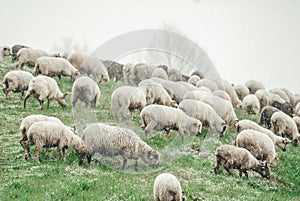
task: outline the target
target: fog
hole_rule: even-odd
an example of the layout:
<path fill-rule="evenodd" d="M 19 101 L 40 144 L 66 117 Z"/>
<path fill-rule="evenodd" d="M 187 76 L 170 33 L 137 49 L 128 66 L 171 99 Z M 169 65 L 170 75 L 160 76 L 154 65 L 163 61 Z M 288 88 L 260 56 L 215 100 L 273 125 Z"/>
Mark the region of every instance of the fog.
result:
<path fill-rule="evenodd" d="M 206 52 L 218 71 L 221 77 L 232 83 L 243 83 L 250 79 L 257 79 L 264 83 L 268 89 L 279 87 L 285 87 L 296 93 L 300 93 L 299 69 L 300 65 L 299 53 L 300 49 L 300 1 L 294 0 L 266 0 L 262 1 L 256 0 L 229 0 L 225 1 L 215 0 L 196 0 L 176 1 L 172 0 L 156 1 L 142 1 L 138 0 L 118 1 L 114 0 L 108 1 L 98 1 L 94 0 L 84 1 L 78 0 L 62 1 L 54 0 L 48 1 L 28 0 L 24 1 L 12 0 L 0 0 L 1 12 L 1 22 L 0 45 L 11 45 L 19 43 L 33 47 L 53 51 L 67 51 L 76 50 L 91 53 L 102 44 L 111 39 L 127 32 L 145 29 L 160 29 L 167 25 L 173 28 L 179 33 L 195 42 Z"/>

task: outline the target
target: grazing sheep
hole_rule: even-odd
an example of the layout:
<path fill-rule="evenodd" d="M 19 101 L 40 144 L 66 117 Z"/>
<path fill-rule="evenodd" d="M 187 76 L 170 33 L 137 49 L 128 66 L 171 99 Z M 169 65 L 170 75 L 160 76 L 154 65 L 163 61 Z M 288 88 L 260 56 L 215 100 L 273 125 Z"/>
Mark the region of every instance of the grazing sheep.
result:
<path fill-rule="evenodd" d="M 176 82 L 177 81 L 183 81 L 183 77 L 181 72 L 176 68 L 169 68 L 168 71 L 168 80 Z"/>
<path fill-rule="evenodd" d="M 151 78 L 153 71 L 158 68 L 157 66 L 145 64 L 146 63 L 139 63 L 135 65 L 130 63 L 129 63 L 124 66 L 123 71 L 124 83 L 127 85 L 137 86 L 140 81 Z"/>
<path fill-rule="evenodd" d="M 266 125 L 266 126 L 269 130 L 271 127 L 271 116 L 276 112 L 280 111 L 280 110 L 272 106 L 265 106 L 262 110 L 261 112 L 259 125 Z"/>
<path fill-rule="evenodd" d="M 289 96 L 285 93 L 286 92 L 278 88 L 274 88 L 274 89 L 269 90 L 270 93 L 279 95 L 285 102 L 290 103 L 291 103 Z"/>
<path fill-rule="evenodd" d="M 154 69 L 152 73 L 151 77 L 154 77 L 162 79 L 168 80 L 168 75 L 167 73 L 163 68 L 159 67 L 155 69 Z"/>
<path fill-rule="evenodd" d="M 226 92 L 223 90 L 214 90 L 216 91 L 212 92 L 213 95 L 221 98 L 230 102 L 232 102 L 230 97 L 227 92 Z"/>
<path fill-rule="evenodd" d="M 286 138 L 281 137 L 276 135 L 271 131 L 268 129 L 262 127 L 256 123 L 250 120 L 245 119 L 238 122 L 236 128 L 237 126 L 237 132 L 239 133 L 244 130 L 249 129 L 255 130 L 267 135 L 268 136 L 269 136 L 272 141 L 273 141 L 274 145 L 278 146 L 282 151 L 286 151 L 286 146 L 289 142 L 290 141 Z"/>
<path fill-rule="evenodd" d="M 90 125 L 83 130 L 83 139 L 86 145 L 88 151 L 87 158 L 89 164 L 95 152 L 105 156 L 114 156 L 121 155 L 123 159 L 122 169 L 124 169 L 127 163 L 128 159 L 135 159 L 135 170 L 138 171 L 138 159 L 140 158 L 151 167 L 158 167 L 160 159 L 160 154 L 149 146 L 149 145 L 139 138 L 139 137 L 133 130 L 108 125 L 101 123 L 95 123 Z M 80 159 L 80 163 L 82 163 L 83 157 Z"/>
<path fill-rule="evenodd" d="M 227 81 L 223 79 L 219 79 L 221 80 L 216 80 L 216 82 L 219 86 L 218 85 L 219 89 L 223 89 L 230 97 L 231 102 L 233 106 L 233 107 L 237 108 L 241 108 L 242 104 L 241 100 L 238 97 L 232 85 Z"/>
<path fill-rule="evenodd" d="M 202 123 L 198 120 L 189 116 L 179 109 L 161 105 L 148 105 L 141 111 L 140 115 L 142 122 L 141 128 L 144 130 L 148 140 L 151 136 L 151 131 L 153 130 L 160 131 L 165 130 L 167 135 L 171 129 L 177 130 L 177 128 L 183 142 L 184 136 L 185 131 L 194 133 L 197 135 L 201 133 L 202 127 Z"/>
<path fill-rule="evenodd" d="M 189 83 L 195 86 L 197 85 L 197 83 L 202 79 L 200 77 L 196 75 L 192 75 L 188 80 L 188 84 Z"/>
<path fill-rule="evenodd" d="M 218 86 L 214 80 L 208 79 L 202 79 L 198 81 L 196 85 L 198 88 L 203 86 L 206 87 L 212 91 L 218 90 L 219 89 Z"/>
<path fill-rule="evenodd" d="M 88 76 L 89 76 L 95 81 L 98 83 L 101 83 L 106 84 L 110 79 L 107 70 L 101 60 L 95 57 L 91 56 L 84 61 L 84 62 L 80 68 L 80 73 L 85 74 Z"/>
<path fill-rule="evenodd" d="M 2 82 L 3 86 L 3 91 L 5 94 L 7 100 L 9 97 L 8 95 L 10 91 L 15 92 L 21 92 L 22 94 L 22 98 L 24 95 L 24 91 L 28 89 L 29 83 L 32 78 L 34 78 L 34 76 L 30 73 L 25 71 L 17 70 L 12 70 L 5 74 L 5 75 Z"/>
<path fill-rule="evenodd" d="M 236 84 L 238 85 L 234 85 L 233 87 L 239 99 L 243 101 L 244 97 L 248 95 L 249 94 L 249 90 L 245 85 L 241 84 Z"/>
<path fill-rule="evenodd" d="M 300 131 L 300 117 L 298 116 L 294 116 L 293 119 L 295 121 L 298 131 L 299 133 Z"/>
<path fill-rule="evenodd" d="M 50 104 L 50 100 L 55 99 L 62 107 L 66 107 L 66 102 L 65 98 L 67 94 L 68 93 L 62 94 L 62 93 L 59 88 L 56 81 L 53 78 L 41 75 L 38 76 L 30 80 L 28 90 L 26 95 L 24 99 L 24 108 L 26 108 L 26 102 L 28 98 L 32 95 L 39 101 L 41 109 L 43 109 L 43 103 L 45 98 L 47 98 L 48 102 L 47 106 L 49 109 Z"/>
<path fill-rule="evenodd" d="M 231 103 L 231 102 L 225 100 L 219 97 L 213 95 L 209 93 L 202 91 L 199 90 L 195 91 L 190 91 L 185 94 L 183 98 L 184 99 L 192 99 L 196 100 L 209 104 L 217 113 L 228 125 L 233 126 L 238 122 L 238 119 Z"/>
<path fill-rule="evenodd" d="M 108 75 L 110 79 L 116 81 L 114 82 L 122 81 L 123 79 L 123 66 L 125 65 L 115 62 L 116 61 L 105 60 L 103 61 L 102 61 L 106 69 L 107 69 Z"/>
<path fill-rule="evenodd" d="M 285 93 L 288 97 L 290 101 L 290 102 L 294 107 L 295 105 L 296 97 L 294 93 L 293 93 L 289 90 L 285 88 L 281 88 L 282 91 L 285 92 Z"/>
<path fill-rule="evenodd" d="M 260 89 L 266 89 L 264 85 L 260 81 L 254 80 L 248 80 L 245 84 L 245 86 L 249 89 L 249 93 L 251 94 L 255 94 L 256 91 Z"/>
<path fill-rule="evenodd" d="M 72 106 L 75 107 L 78 100 L 78 99 L 84 103 L 85 103 L 86 107 L 88 107 L 97 108 L 95 107 L 99 104 L 100 96 L 101 98 L 101 93 L 98 85 L 95 81 L 90 78 L 86 76 L 82 76 L 75 80 L 75 81 L 72 87 Z"/>
<path fill-rule="evenodd" d="M 155 178 L 154 183 L 153 191 L 154 195 L 154 200 L 157 201 L 164 201 L 162 200 L 169 201 L 183 201 L 185 200 L 180 183 L 176 177 L 172 174 L 168 173 L 162 173 Z"/>
<path fill-rule="evenodd" d="M 250 114 L 255 114 L 255 115 L 259 114 L 260 110 L 260 103 L 257 97 L 253 94 L 250 94 L 245 97 L 244 98 L 242 104 L 242 108 L 245 113 Z"/>
<path fill-rule="evenodd" d="M 230 169 L 238 169 L 239 171 L 239 176 L 242 177 L 243 172 L 248 179 L 248 175 L 247 170 L 252 170 L 260 174 L 263 178 L 268 179 L 270 179 L 270 172 L 268 167 L 266 161 L 262 162 L 256 159 L 247 149 L 233 146 L 229 145 L 220 145 L 216 150 L 215 154 L 216 156 L 216 165 L 214 169 L 214 173 L 217 174 L 219 168 L 223 165 L 226 171 L 231 175 Z"/>
<path fill-rule="evenodd" d="M 274 113 L 271 118 L 271 123 L 272 131 L 282 137 L 284 137 L 286 136 L 291 139 L 294 146 L 298 146 L 298 143 L 300 139 L 300 134 L 299 134 L 297 126 L 294 120 L 289 116 L 283 112 L 281 111 Z"/>
<path fill-rule="evenodd" d="M 147 105 L 149 105 L 146 103 L 150 103 L 153 102 L 153 98 L 147 96 L 147 93 L 146 88 L 142 87 L 137 87 L 131 94 L 129 98 L 128 110 L 129 110 L 131 114 L 136 110 L 140 111 Z"/>
<path fill-rule="evenodd" d="M 61 76 L 70 76 L 71 81 L 74 81 L 80 74 L 78 70 L 67 60 L 63 58 L 59 58 L 43 56 L 37 59 L 33 72 L 33 75 L 37 75 L 40 73 L 47 76 L 51 77 L 58 76 L 59 79 L 61 79 Z"/>
<path fill-rule="evenodd" d="M 226 123 L 225 122 L 216 112 L 211 106 L 205 103 L 196 100 L 190 99 L 186 99 L 182 101 L 181 101 L 179 105 L 179 109 L 183 110 L 184 112 L 190 116 L 199 120 L 202 122 L 202 125 L 206 125 L 210 127 L 211 128 L 215 128 L 219 133 L 221 138 L 225 134 L 227 127 Z"/>
<path fill-rule="evenodd" d="M 69 54 L 67 58 L 67 59 L 76 69 L 80 70 L 81 66 L 83 65 L 85 61 L 88 57 L 88 55 L 81 53 L 76 52 Z"/>
<path fill-rule="evenodd" d="M 270 97 L 271 99 L 270 94 L 267 90 L 263 89 L 260 89 L 256 91 L 255 94 L 258 99 L 260 103 L 260 108 L 264 108 L 264 107 L 269 105 L 270 99 Z"/>
<path fill-rule="evenodd" d="M 277 158 L 277 154 L 275 150 L 275 146 L 273 142 L 270 137 L 265 134 L 255 130 L 248 129 L 241 131 L 237 136 L 236 141 L 236 145 L 237 147 L 241 147 L 246 149 L 257 159 L 262 161 L 266 160 L 267 163 L 272 165 L 273 167 L 276 163 Z"/>
<path fill-rule="evenodd" d="M 138 87 L 130 86 L 121 86 L 114 90 L 111 96 L 111 107 L 113 111 L 117 117 L 119 122 L 124 118 L 127 118 L 128 116 L 128 111 L 129 101 L 132 94 L 137 88 Z"/>
<path fill-rule="evenodd" d="M 11 49 L 12 51 L 12 61 L 15 61 L 17 58 L 17 53 L 20 49 L 25 48 L 29 48 L 27 46 L 18 44 L 14 44 L 16 45 L 13 45 Z"/>
<path fill-rule="evenodd" d="M 59 123 L 54 122 L 50 121 L 40 121 L 32 124 L 28 130 L 28 140 L 25 144 L 25 150 L 27 153 L 27 158 L 30 158 L 30 146 L 35 145 L 34 155 L 37 163 L 40 163 L 39 155 L 38 154 L 40 150 L 44 147 L 48 148 L 49 147 L 57 147 L 61 157 L 66 159 L 66 152 L 68 148 L 72 148 L 83 157 L 85 156 L 87 152 L 84 143 L 80 137 L 74 134 L 71 130 L 64 126 Z"/>
<path fill-rule="evenodd" d="M 18 64 L 17 62 L 16 68 L 20 67 L 21 70 L 23 70 L 23 66 L 26 64 L 33 67 L 35 64 L 38 58 L 43 56 L 56 57 L 60 57 L 60 55 L 56 53 L 57 54 L 51 54 L 43 50 L 37 49 L 27 48 L 23 48 L 19 50 L 17 54 Z"/>

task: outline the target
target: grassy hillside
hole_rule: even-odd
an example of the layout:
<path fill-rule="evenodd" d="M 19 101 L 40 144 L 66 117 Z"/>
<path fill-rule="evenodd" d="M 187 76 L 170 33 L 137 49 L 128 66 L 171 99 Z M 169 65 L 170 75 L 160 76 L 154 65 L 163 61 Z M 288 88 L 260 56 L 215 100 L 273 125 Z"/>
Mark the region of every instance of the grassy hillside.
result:
<path fill-rule="evenodd" d="M 110 81 L 106 86 L 100 86 L 102 95 L 100 104 L 94 113 L 80 109 L 77 113 L 73 113 L 70 104 L 71 96 L 67 97 L 68 106 L 64 108 L 60 107 L 56 101 L 52 101 L 49 109 L 40 110 L 38 102 L 35 98 L 28 99 L 27 108 L 24 109 L 20 93 L 11 93 L 9 101 L 5 99 L 1 84 L 0 91 L 0 181 L 0 200 L 153 200 L 153 183 L 156 176 L 163 172 L 173 173 L 180 181 L 183 189 L 188 200 L 300 200 L 300 158 L 299 149 L 289 145 L 285 153 L 276 148 L 279 155 L 279 159 L 276 166 L 271 168 L 271 181 L 264 180 L 257 174 L 249 172 L 249 179 L 244 177 L 239 178 L 237 170 L 233 170 L 233 176 L 228 176 L 222 167 L 218 175 L 214 175 L 213 170 L 215 165 L 214 150 L 221 143 L 233 144 L 236 134 L 233 128 L 229 129 L 224 137 L 220 139 L 205 127 L 200 137 L 187 136 L 185 142 L 181 142 L 177 131 L 172 131 L 169 138 L 165 140 L 162 133 L 156 132 L 154 137 L 146 142 L 162 153 L 161 167 L 153 170 L 149 168 L 140 161 L 140 171 L 137 173 L 133 171 L 133 163 L 129 163 L 125 171 L 120 171 L 120 158 L 116 157 L 112 159 L 96 156 L 89 166 L 85 160 L 83 167 L 78 166 L 78 158 L 73 150 L 68 151 L 67 161 L 64 161 L 58 157 L 57 149 L 51 149 L 47 157 L 44 150 L 40 152 L 41 163 L 37 164 L 33 159 L 26 161 L 24 157 L 24 151 L 19 143 L 21 136 L 19 132 L 19 125 L 23 118 L 31 114 L 42 114 L 59 116 L 65 124 L 71 125 L 75 122 L 80 127 L 86 122 L 98 121 L 116 125 L 117 124 L 110 110 L 110 97 L 112 92 L 119 84 Z M 140 123 L 139 115 L 135 114 L 129 121 L 121 123 L 122 126 L 133 128 L 144 140 L 145 136 L 139 127 Z M 2 79 L 5 73 L 15 68 L 15 64 L 10 62 L 10 58 L 6 58 L 0 69 L 0 78 Z M 58 82 L 62 92 L 71 92 L 72 83 L 67 77 Z M 248 116 L 237 110 L 238 119 L 248 118 L 257 122 L 259 116 Z M 31 68 L 24 69 L 31 72 Z"/>

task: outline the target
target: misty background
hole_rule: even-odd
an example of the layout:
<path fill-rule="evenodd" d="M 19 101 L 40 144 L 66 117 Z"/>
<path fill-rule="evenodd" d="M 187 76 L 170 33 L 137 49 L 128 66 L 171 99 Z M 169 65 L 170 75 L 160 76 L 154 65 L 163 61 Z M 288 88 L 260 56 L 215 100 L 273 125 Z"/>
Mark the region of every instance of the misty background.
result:
<path fill-rule="evenodd" d="M 279 87 L 285 87 L 296 93 L 300 93 L 300 83 L 299 79 L 300 65 L 300 1 L 294 0 L 229 0 L 225 1 L 217 0 L 187 0 L 183 1 L 177 0 L 152 1 L 130 0 L 126 1 L 116 0 L 105 1 L 99 0 L 66 0 L 62 1 L 56 0 L 46 0 L 42 1 L 34 0 L 0 0 L 0 10 L 1 23 L 0 44 L 11 46 L 17 43 L 40 49 L 63 52 L 80 51 L 90 54 L 99 46 L 109 40 L 124 33 L 144 29 L 169 29 L 183 35 L 198 44 L 207 54 L 215 66 L 221 77 L 232 83 L 244 83 L 251 78 L 263 82 L 268 89 Z"/>

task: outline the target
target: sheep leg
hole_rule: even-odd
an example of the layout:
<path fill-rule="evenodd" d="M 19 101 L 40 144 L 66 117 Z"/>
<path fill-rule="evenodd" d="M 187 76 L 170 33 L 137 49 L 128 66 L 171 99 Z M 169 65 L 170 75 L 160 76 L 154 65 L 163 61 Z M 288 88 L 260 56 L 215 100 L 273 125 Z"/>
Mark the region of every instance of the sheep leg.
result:
<path fill-rule="evenodd" d="M 24 145 L 25 154 L 25 158 L 27 161 L 30 157 L 31 159 L 30 150 L 30 143 L 28 141 L 24 141 L 22 142 Z"/>
<path fill-rule="evenodd" d="M 31 94 L 29 93 L 28 92 L 24 99 L 24 108 L 26 108 L 26 102 L 28 98 L 29 98 Z"/>
<path fill-rule="evenodd" d="M 35 148 L 34 153 L 35 159 L 37 163 L 40 163 L 39 154 L 39 152 L 42 147 L 41 145 L 37 144 Z"/>
<path fill-rule="evenodd" d="M 138 159 L 136 159 L 135 162 L 135 171 L 138 171 Z"/>
<path fill-rule="evenodd" d="M 183 128 L 179 128 L 179 130 L 178 131 L 181 137 L 181 140 L 184 141 L 184 132 Z"/>
<path fill-rule="evenodd" d="M 145 127 L 144 131 L 146 135 L 146 138 L 149 139 L 151 138 L 151 132 L 155 127 L 155 122 L 151 122 Z"/>
<path fill-rule="evenodd" d="M 87 154 L 87 158 L 88 164 L 90 164 L 92 159 L 92 155 L 91 154 Z"/>
<path fill-rule="evenodd" d="M 221 165 L 222 164 L 217 163 L 214 169 L 214 173 L 217 174 L 218 171 Z"/>
<path fill-rule="evenodd" d="M 123 161 L 122 170 L 124 170 L 126 165 L 127 165 L 128 160 L 127 159 L 127 158 L 123 156 Z"/>
<path fill-rule="evenodd" d="M 48 109 L 50 106 L 50 99 L 48 99 L 47 106 Z"/>

